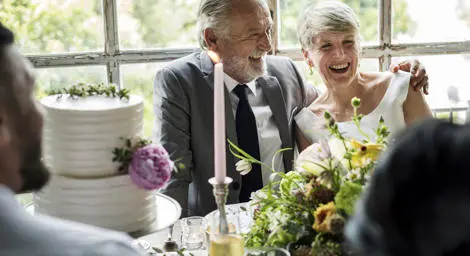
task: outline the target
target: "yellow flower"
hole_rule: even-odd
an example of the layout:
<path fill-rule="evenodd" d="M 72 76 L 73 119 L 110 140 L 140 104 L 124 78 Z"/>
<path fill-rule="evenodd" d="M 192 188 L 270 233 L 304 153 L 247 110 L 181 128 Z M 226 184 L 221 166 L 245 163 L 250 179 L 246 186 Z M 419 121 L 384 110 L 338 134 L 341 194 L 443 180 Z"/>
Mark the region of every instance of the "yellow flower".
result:
<path fill-rule="evenodd" d="M 350 143 L 351 146 L 354 151 L 352 154 L 351 159 L 351 163 L 354 169 L 355 168 L 360 168 L 364 167 L 370 163 L 376 161 L 383 150 L 385 145 L 373 143 L 362 143 L 358 141 L 353 139 Z"/>
<path fill-rule="evenodd" d="M 317 208 L 314 213 L 315 222 L 314 223 L 312 228 L 318 232 L 321 232 L 326 233 L 330 231 L 329 229 L 330 227 L 329 222 L 330 224 L 330 220 L 336 213 L 336 208 L 334 202 L 329 202 L 328 204 L 322 205 Z"/>

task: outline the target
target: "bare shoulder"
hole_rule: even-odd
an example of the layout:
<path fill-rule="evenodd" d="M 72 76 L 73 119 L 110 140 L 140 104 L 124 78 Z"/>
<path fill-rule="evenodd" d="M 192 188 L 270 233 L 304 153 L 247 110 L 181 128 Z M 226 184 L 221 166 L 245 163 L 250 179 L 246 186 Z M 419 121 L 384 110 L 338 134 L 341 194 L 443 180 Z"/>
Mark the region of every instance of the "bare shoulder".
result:
<path fill-rule="evenodd" d="M 309 105 L 308 109 L 316 115 L 321 116 L 326 111 L 330 111 L 331 109 L 331 107 L 325 102 L 325 98 L 320 95 L 316 100 Z"/>
<path fill-rule="evenodd" d="M 384 95 L 387 90 L 391 82 L 394 75 L 393 73 L 389 72 L 364 72 L 366 73 L 361 73 L 361 75 L 369 92 L 369 93 L 374 94 L 376 98 L 377 97 L 381 98 L 380 95 Z"/>

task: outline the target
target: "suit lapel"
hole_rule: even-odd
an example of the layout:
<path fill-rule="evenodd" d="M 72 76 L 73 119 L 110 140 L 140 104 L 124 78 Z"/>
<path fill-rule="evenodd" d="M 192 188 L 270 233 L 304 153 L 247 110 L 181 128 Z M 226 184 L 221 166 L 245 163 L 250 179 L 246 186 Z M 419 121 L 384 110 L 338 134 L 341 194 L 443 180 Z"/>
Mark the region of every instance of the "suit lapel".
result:
<path fill-rule="evenodd" d="M 281 148 L 294 147 L 289 133 L 287 112 L 286 112 L 284 96 L 283 96 L 279 82 L 276 77 L 269 76 L 265 76 L 257 79 L 257 83 L 261 86 L 265 97 L 271 109 L 275 121 L 279 130 L 279 134 L 282 142 Z M 293 154 L 293 150 L 289 150 L 284 152 L 284 165 L 286 169 L 285 171 L 289 171 L 291 167 L 291 154 Z"/>
<path fill-rule="evenodd" d="M 212 91 L 214 88 L 214 65 L 207 53 L 206 51 L 202 51 L 200 56 L 201 66 L 201 71 L 203 72 L 204 76 L 204 78 Z"/>

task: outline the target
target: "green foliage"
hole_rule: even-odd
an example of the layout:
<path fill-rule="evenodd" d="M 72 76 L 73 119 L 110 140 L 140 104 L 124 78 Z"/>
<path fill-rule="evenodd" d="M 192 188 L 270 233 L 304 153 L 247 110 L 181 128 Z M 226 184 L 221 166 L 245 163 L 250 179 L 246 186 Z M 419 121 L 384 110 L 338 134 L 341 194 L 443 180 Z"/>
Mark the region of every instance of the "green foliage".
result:
<path fill-rule="evenodd" d="M 124 139 L 123 137 L 124 145 L 124 146 L 120 148 L 114 148 L 113 152 L 113 162 L 116 162 L 120 163 L 119 172 L 121 173 L 125 172 L 132 159 L 132 156 L 133 152 L 139 148 L 143 147 L 150 144 L 151 142 L 150 140 L 142 138 L 140 138 L 134 143 L 129 139 Z"/>
<path fill-rule="evenodd" d="M 197 41 L 197 36 L 195 31 L 196 19 L 196 8 L 199 1 L 191 0 L 133 0 L 131 15 L 136 19 L 139 24 L 138 29 L 143 41 L 147 46 L 156 47 L 174 47 L 180 45 L 196 45 Z"/>
<path fill-rule="evenodd" d="M 91 84 L 79 83 L 68 88 L 64 88 L 56 90 L 52 90 L 45 92 L 49 95 L 55 95 L 59 94 L 61 98 L 63 94 L 67 94 L 71 97 L 84 97 L 98 95 L 104 95 L 110 97 L 118 97 L 121 99 L 129 99 L 130 95 L 129 90 L 124 88 L 119 90 L 115 85 L 106 85 L 103 83 L 96 84 Z"/>
<path fill-rule="evenodd" d="M 345 211 L 348 215 L 352 215 L 354 211 L 354 207 L 356 202 L 359 198 L 364 188 L 360 185 L 352 182 L 345 181 L 342 185 L 340 189 L 336 195 L 334 200 L 338 209 L 341 209 Z"/>
<path fill-rule="evenodd" d="M 16 43 L 20 45 L 22 51 L 28 53 L 63 52 L 76 51 L 95 50 L 103 46 L 103 41 L 102 31 L 96 29 L 96 24 L 103 23 L 91 11 L 78 5 L 68 5 L 62 1 L 5 0 L 0 1 L 0 18 L 1 22 L 15 33 L 16 39 Z"/>

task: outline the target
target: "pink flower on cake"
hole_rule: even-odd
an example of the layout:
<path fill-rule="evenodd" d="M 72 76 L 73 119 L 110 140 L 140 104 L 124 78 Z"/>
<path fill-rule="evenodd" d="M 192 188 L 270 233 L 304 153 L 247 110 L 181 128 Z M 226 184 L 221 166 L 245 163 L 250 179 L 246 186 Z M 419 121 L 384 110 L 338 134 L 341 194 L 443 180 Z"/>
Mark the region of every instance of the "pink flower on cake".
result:
<path fill-rule="evenodd" d="M 170 179 L 172 170 L 174 169 L 174 164 L 171 160 L 165 148 L 160 145 L 152 144 L 136 149 L 132 156 L 132 159 L 129 168 L 129 173 L 132 181 L 139 187 L 148 190 L 153 190 L 162 188 Z"/>

